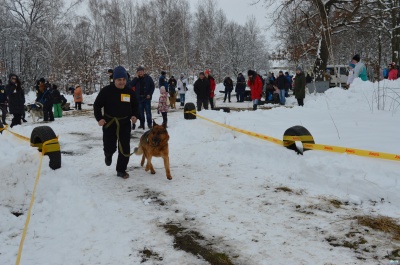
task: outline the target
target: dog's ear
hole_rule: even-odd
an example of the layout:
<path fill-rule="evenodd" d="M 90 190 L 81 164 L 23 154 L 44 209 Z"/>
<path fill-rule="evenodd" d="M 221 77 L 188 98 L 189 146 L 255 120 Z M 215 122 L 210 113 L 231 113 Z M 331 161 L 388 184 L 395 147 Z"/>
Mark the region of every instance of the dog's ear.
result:
<path fill-rule="evenodd" d="M 158 125 L 155 121 L 155 119 L 153 119 L 153 127 Z"/>

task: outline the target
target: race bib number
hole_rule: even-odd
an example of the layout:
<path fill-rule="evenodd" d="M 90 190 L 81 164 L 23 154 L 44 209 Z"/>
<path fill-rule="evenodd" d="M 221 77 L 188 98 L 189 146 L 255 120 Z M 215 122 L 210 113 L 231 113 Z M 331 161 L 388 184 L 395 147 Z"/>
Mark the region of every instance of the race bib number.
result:
<path fill-rule="evenodd" d="M 130 95 L 128 94 L 121 94 L 121 102 L 130 102 Z"/>

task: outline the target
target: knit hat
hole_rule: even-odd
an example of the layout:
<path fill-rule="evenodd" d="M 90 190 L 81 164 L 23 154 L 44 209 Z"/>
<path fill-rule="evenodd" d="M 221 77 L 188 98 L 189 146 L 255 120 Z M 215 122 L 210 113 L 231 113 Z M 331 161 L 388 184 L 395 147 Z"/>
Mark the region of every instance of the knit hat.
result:
<path fill-rule="evenodd" d="M 113 79 L 116 80 L 116 79 L 123 78 L 127 80 L 128 79 L 127 74 L 127 73 L 124 67 L 120 66 L 118 66 L 114 69 L 113 74 Z"/>
<path fill-rule="evenodd" d="M 142 71 L 144 71 L 144 67 L 143 66 L 139 66 L 138 68 L 137 66 L 137 72 Z"/>
<path fill-rule="evenodd" d="M 348 65 L 352 68 L 355 68 L 355 64 L 351 63 Z"/>
<path fill-rule="evenodd" d="M 210 74 L 210 70 L 208 69 L 206 69 L 204 73 L 208 75 Z"/>
<path fill-rule="evenodd" d="M 302 72 L 302 68 L 300 66 L 296 68 L 296 71 L 298 71 Z"/>
<path fill-rule="evenodd" d="M 253 76 L 257 73 L 256 72 L 252 70 L 248 70 L 248 76 Z"/>
<path fill-rule="evenodd" d="M 76 84 L 75 87 L 75 89 L 81 86 L 78 84 Z"/>
<path fill-rule="evenodd" d="M 108 72 L 109 73 L 113 73 L 113 69 L 108 69 L 107 73 Z"/>
<path fill-rule="evenodd" d="M 161 75 L 166 75 L 166 72 L 165 71 L 161 71 Z"/>
<path fill-rule="evenodd" d="M 185 76 L 184 73 L 181 73 L 180 76 L 182 78 Z"/>
<path fill-rule="evenodd" d="M 45 83 L 45 79 L 43 77 L 39 79 L 40 82 Z"/>
<path fill-rule="evenodd" d="M 200 72 L 199 75 L 199 76 L 202 75 L 204 76 L 206 74 L 204 72 Z"/>
<path fill-rule="evenodd" d="M 165 93 L 166 91 L 165 87 L 163 86 L 161 86 L 160 89 L 160 93 Z"/>
<path fill-rule="evenodd" d="M 355 57 L 351 58 L 357 62 L 361 61 L 360 60 L 360 56 L 361 55 L 357 54 L 353 56 Z"/>

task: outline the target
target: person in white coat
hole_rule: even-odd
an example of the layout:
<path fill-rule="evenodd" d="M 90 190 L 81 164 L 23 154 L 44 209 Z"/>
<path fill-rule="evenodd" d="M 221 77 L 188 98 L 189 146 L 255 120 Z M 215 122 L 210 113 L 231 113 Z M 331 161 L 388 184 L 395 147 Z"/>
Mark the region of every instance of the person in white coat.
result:
<path fill-rule="evenodd" d="M 354 72 L 355 64 L 351 63 L 349 65 L 349 69 L 348 78 L 346 84 L 346 89 L 349 89 L 351 83 L 353 82 L 354 78 Z"/>
<path fill-rule="evenodd" d="M 188 91 L 187 86 L 188 82 L 183 73 L 182 74 L 181 72 L 180 77 L 177 81 L 177 85 L 180 97 L 180 106 L 182 106 L 183 107 L 185 103 L 185 96 L 187 89 Z"/>

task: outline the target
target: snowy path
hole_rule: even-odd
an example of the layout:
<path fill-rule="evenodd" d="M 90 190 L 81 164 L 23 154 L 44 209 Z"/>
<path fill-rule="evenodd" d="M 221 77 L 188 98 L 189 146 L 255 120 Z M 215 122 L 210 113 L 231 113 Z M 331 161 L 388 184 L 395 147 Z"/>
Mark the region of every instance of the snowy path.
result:
<path fill-rule="evenodd" d="M 32 218 L 24 248 L 21 264 L 124 264 L 160 264 L 210 264 L 200 258 L 174 248 L 174 238 L 167 234 L 163 226 L 171 222 L 200 233 L 213 248 L 228 255 L 235 264 L 377 264 L 391 250 L 399 248 L 399 244 L 387 235 L 360 227 L 352 217 L 374 213 L 400 216 L 393 202 L 399 202 L 397 179 L 399 165 L 393 162 L 311 151 L 304 156 L 298 156 L 290 150 L 218 127 L 202 120 L 185 121 L 181 112 L 169 113 L 170 152 L 172 181 L 166 179 L 162 159 L 156 158 L 153 162 L 157 173 L 152 175 L 139 166 L 140 157 L 133 156 L 129 164 L 130 179 L 123 180 L 115 176 L 115 154 L 111 168 L 105 166 L 102 148 L 101 132 L 90 113 L 83 117 L 66 116 L 50 125 L 60 137 L 61 149 L 64 153 L 61 170 L 53 171 L 46 167 L 48 162 L 45 158 Z M 6 171 L 0 190 L 6 189 L 16 194 L 0 205 L 1 216 L 6 216 L 6 225 L 0 229 L 0 264 L 13 264 L 15 260 L 25 215 L 18 217 L 9 214 L 9 209 L 21 207 L 24 213 L 28 204 L 37 166 L 38 153 L 28 147 L 20 147 L 20 142 L 11 139 L 7 144 L 9 148 L 21 150 L 5 160 L 22 172 L 15 182 L 15 171 Z M 214 118 L 234 126 L 251 129 L 252 120 L 244 112 L 233 114 L 218 113 Z M 258 115 L 265 115 L 269 122 L 260 128 L 261 132 L 274 132 L 278 138 L 283 125 L 274 120 L 274 112 L 257 112 L 251 116 L 257 125 Z M 145 261 L 142 252 L 147 249 L 157 254 Z M 336 115 L 338 126 L 345 125 L 345 116 Z M 32 127 L 27 126 L 20 131 L 28 136 Z M 349 241 L 357 248 L 339 247 Z M 131 148 L 137 144 L 137 138 L 132 140 Z M 388 180 L 378 184 L 379 178 Z M 211 118 L 212 112 L 203 112 Z"/>

